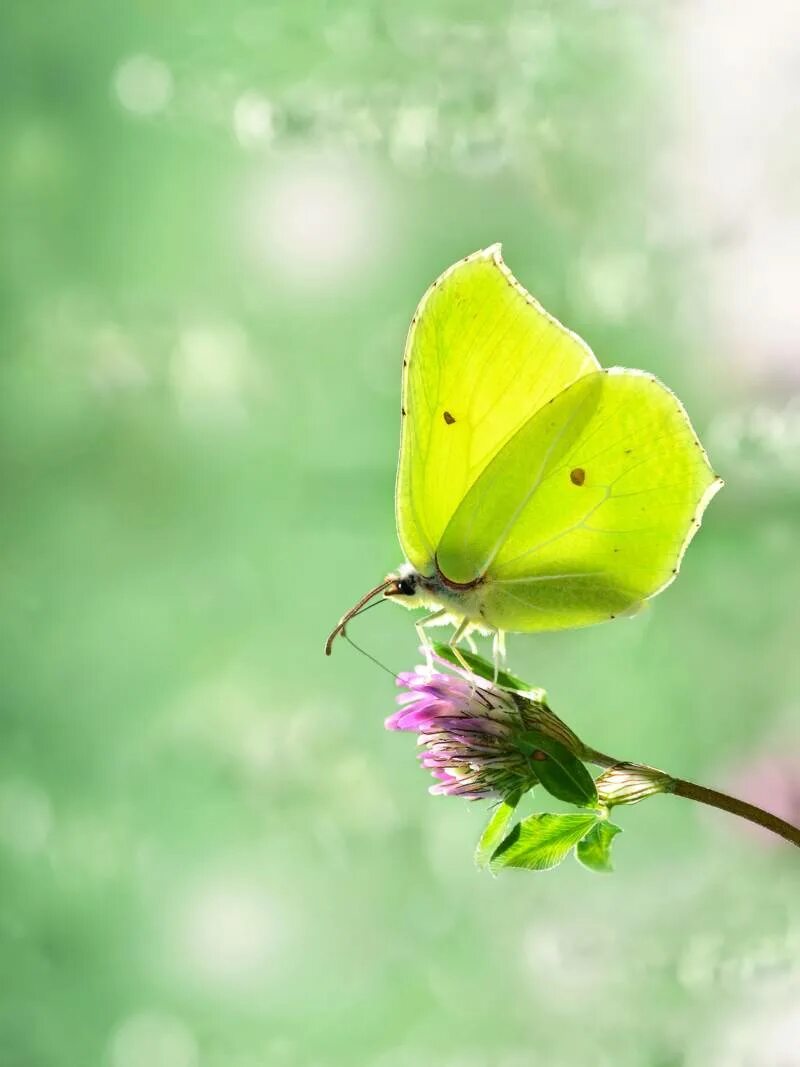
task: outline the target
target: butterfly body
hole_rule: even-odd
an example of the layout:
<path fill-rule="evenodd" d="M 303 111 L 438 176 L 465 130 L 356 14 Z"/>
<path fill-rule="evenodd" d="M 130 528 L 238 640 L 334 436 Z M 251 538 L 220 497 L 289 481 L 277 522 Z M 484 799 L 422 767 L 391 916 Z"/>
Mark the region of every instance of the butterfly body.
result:
<path fill-rule="evenodd" d="M 427 575 L 419 573 L 407 562 L 389 577 L 396 578 L 396 583 L 385 590 L 384 595 L 395 599 L 408 609 L 424 608 L 434 613 L 436 617 L 430 616 L 430 625 L 452 625 L 457 627 L 465 622 L 469 629 L 485 634 L 493 633 L 498 627 L 485 617 L 485 600 L 486 584 L 483 578 L 461 585 L 450 582 L 435 566 L 432 573 Z"/>

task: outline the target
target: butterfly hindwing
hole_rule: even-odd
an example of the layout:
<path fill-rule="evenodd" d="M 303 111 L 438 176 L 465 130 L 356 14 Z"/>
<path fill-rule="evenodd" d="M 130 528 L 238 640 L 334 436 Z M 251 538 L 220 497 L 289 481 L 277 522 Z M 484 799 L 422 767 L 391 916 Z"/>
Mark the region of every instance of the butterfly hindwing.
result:
<path fill-rule="evenodd" d="M 721 484 L 712 471 L 682 405 L 661 382 L 640 372 L 615 369 L 591 373 L 569 386 L 528 419 L 506 443 L 465 494 L 436 547 L 441 571 L 455 583 L 484 579 L 487 622 L 496 628 L 526 631 L 556 629 L 585 625 L 632 611 L 671 581 L 708 501 Z"/>

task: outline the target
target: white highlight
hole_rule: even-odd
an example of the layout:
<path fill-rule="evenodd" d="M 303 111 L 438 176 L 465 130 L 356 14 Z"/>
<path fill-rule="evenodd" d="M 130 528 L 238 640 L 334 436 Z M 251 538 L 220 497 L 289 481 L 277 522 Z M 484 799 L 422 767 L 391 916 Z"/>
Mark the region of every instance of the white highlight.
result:
<path fill-rule="evenodd" d="M 145 1012 L 129 1016 L 111 1037 L 109 1058 L 112 1067 L 196 1067 L 199 1058 L 196 1040 L 188 1027 L 175 1017 L 162 1012 Z"/>
<path fill-rule="evenodd" d="M 433 107 L 417 105 L 402 107 L 398 110 L 390 137 L 390 152 L 392 160 L 399 166 L 418 167 L 427 162 L 435 147 L 439 122 L 437 110 Z"/>
<path fill-rule="evenodd" d="M 793 395 L 782 406 L 774 407 L 762 404 L 756 406 L 724 412 L 717 416 L 709 428 L 709 439 L 713 450 L 729 462 L 738 464 L 737 470 L 764 481 L 775 480 L 783 484 L 787 471 L 796 476 L 800 469 L 800 395 Z"/>
<path fill-rule="evenodd" d="M 255 92 L 250 91 L 243 94 L 236 100 L 233 111 L 233 126 L 235 135 L 239 143 L 246 148 L 270 145 L 275 138 L 275 116 L 273 107 L 269 100 Z"/>
<path fill-rule="evenodd" d="M 285 284 L 301 290 L 344 285 L 376 258 L 380 245 L 381 215 L 377 184 L 366 169 L 349 162 L 327 158 L 304 158 L 293 160 L 256 182 L 245 202 L 244 227 L 246 241 L 255 257 Z"/>
<path fill-rule="evenodd" d="M 179 914 L 179 948 L 192 973 L 208 983 L 227 985 L 257 978 L 266 970 L 274 951 L 278 935 L 278 925 L 273 904 L 265 896 L 258 885 L 234 876 L 222 876 L 199 884 L 182 903 Z"/>
<path fill-rule="evenodd" d="M 684 138 L 674 151 L 672 176 L 681 194 L 689 241 L 706 240 L 709 250 L 710 299 L 718 335 L 708 347 L 716 353 L 714 366 L 725 375 L 736 362 L 752 378 L 783 382 L 797 379 L 797 278 L 800 265 L 800 214 L 795 193 L 798 158 L 796 130 L 796 72 L 800 55 L 797 30 L 797 4 L 789 0 L 756 5 L 748 0 L 729 0 L 723 5 L 711 0 L 676 6 L 676 57 L 675 100 L 683 112 Z"/>
<path fill-rule="evenodd" d="M 126 110 L 143 117 L 157 114 L 165 108 L 172 98 L 173 82 L 171 71 L 165 62 L 144 53 L 127 58 L 117 67 L 113 77 L 113 88 L 119 102 Z"/>
<path fill-rule="evenodd" d="M 245 414 L 244 397 L 254 370 L 248 340 L 243 330 L 236 323 L 217 323 L 213 324 L 194 324 L 184 329 L 170 358 L 170 376 L 182 413 L 189 419 L 201 421 L 211 419 L 237 420 Z"/>
<path fill-rule="evenodd" d="M 794 973 L 784 977 L 744 982 L 746 994 L 738 1003 L 732 1004 L 724 1014 L 720 1012 L 714 1028 L 699 1037 L 687 1060 L 687 1067 L 705 1067 L 710 1064 L 726 1067 L 794 1067 L 797 1063 L 797 1050 L 800 1043 L 800 1018 L 797 1007 L 800 984 Z M 768 966 L 775 967 L 775 959 L 769 961 Z"/>
<path fill-rule="evenodd" d="M 587 253 L 582 256 L 577 274 L 576 298 L 588 302 L 592 310 L 610 322 L 623 321 L 641 306 L 645 297 L 648 283 L 648 264 L 645 256 L 635 251 L 595 255 Z"/>

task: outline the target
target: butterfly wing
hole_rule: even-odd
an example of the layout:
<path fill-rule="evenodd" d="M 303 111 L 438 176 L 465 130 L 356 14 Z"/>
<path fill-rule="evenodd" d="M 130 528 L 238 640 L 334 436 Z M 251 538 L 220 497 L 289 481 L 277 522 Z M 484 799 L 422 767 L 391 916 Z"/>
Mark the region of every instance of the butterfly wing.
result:
<path fill-rule="evenodd" d="M 420 573 L 432 573 L 435 550 L 449 521 L 476 478 L 535 411 L 581 376 L 598 369 L 597 361 L 585 343 L 550 316 L 516 280 L 503 261 L 497 244 L 451 266 L 426 292 L 412 320 L 404 356 L 401 441 L 396 490 L 396 516 L 399 539 L 407 559 Z"/>
<path fill-rule="evenodd" d="M 530 631 L 582 626 L 632 611 L 671 582 L 707 503 L 723 483 L 714 474 L 681 403 L 662 383 L 648 374 L 616 369 L 592 373 L 573 383 L 531 417 L 498 452 L 465 495 L 444 531 L 436 552 L 441 572 L 454 582 L 469 582 L 484 576 L 486 621 L 499 629 Z"/>

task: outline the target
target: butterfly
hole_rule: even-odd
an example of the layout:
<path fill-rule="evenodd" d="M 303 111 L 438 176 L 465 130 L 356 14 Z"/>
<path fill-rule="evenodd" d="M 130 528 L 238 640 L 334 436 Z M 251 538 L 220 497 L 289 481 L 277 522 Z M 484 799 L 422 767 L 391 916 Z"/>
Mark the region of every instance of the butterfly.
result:
<path fill-rule="evenodd" d="M 653 375 L 637 370 L 601 367 L 588 345 L 544 310 L 505 266 L 498 243 L 454 263 L 429 287 L 412 318 L 403 359 L 400 448 L 395 500 L 397 531 L 406 562 L 362 598 L 342 619 L 326 641 L 326 654 L 352 617 L 381 595 L 430 613 L 416 623 L 423 646 L 431 647 L 425 631 L 430 625 L 453 624 L 452 647 L 476 631 L 494 636 L 495 665 L 505 658 L 505 633 L 548 631 L 581 627 L 632 614 L 672 582 L 709 501 L 722 486 L 678 398 Z"/>

